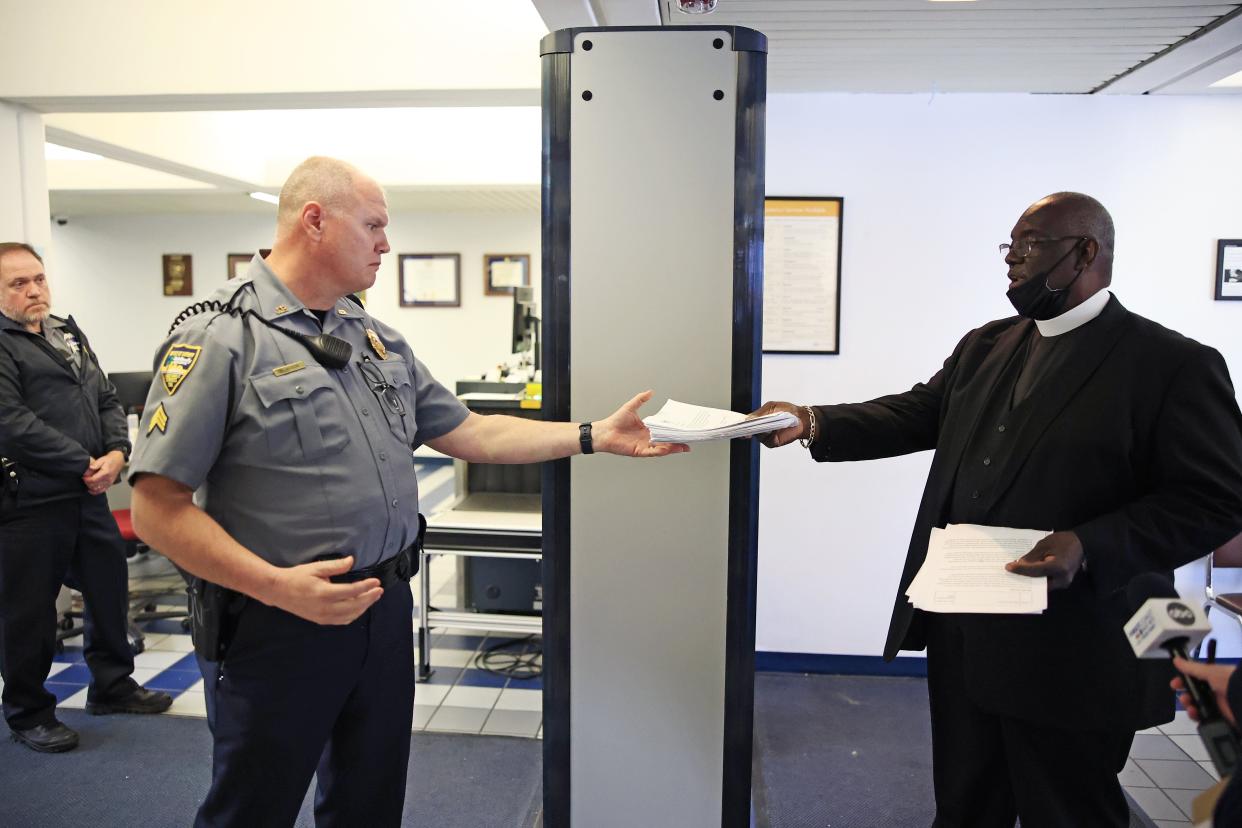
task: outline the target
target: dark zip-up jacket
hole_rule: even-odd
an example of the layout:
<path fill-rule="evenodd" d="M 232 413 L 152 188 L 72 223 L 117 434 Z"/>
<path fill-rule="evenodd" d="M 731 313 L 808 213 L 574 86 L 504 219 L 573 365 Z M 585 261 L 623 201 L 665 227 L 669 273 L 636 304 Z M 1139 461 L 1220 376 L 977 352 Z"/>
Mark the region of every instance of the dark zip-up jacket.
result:
<path fill-rule="evenodd" d="M 31 333 L 22 326 L 0 314 L 0 455 L 16 463 L 16 506 L 23 507 L 83 495 L 87 491 L 82 480 L 92 457 L 99 457 L 111 450 L 121 450 L 127 457 L 131 449 L 125 415 L 118 401 L 115 389 L 102 370 L 86 337 L 71 317 L 62 321 L 76 337 L 84 355 L 79 372 L 40 334 Z"/>

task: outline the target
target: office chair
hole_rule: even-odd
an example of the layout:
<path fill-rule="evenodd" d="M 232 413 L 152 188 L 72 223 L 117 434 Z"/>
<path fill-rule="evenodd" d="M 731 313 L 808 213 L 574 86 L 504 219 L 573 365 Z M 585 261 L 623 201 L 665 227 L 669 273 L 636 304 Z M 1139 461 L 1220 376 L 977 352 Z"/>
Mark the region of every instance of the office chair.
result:
<path fill-rule="evenodd" d="M 1242 625 L 1242 592 L 1219 593 L 1213 585 L 1214 568 L 1242 568 L 1242 534 L 1239 534 L 1211 553 L 1208 557 L 1205 584 L 1205 616 L 1214 607 L 1218 608 L 1226 615 Z"/>

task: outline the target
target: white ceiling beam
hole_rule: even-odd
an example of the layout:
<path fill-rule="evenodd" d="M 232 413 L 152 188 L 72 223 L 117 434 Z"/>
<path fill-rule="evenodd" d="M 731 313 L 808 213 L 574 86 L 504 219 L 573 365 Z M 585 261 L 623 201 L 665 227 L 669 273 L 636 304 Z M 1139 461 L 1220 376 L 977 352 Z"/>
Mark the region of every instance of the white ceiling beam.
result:
<path fill-rule="evenodd" d="M 1242 6 L 1192 37 L 1109 82 L 1096 91 L 1103 94 L 1143 94 L 1157 91 L 1191 75 L 1232 54 L 1242 42 Z"/>
<path fill-rule="evenodd" d="M 47 142 L 95 154 L 121 162 L 213 185 L 223 190 L 245 193 L 270 190 L 254 183 L 224 176 L 205 170 L 102 141 L 49 125 L 44 129 Z"/>
<path fill-rule="evenodd" d="M 590 0 L 532 0 L 533 5 L 550 32 L 568 28 L 591 27 L 599 25 L 595 11 Z"/>
<path fill-rule="evenodd" d="M 450 107 L 528 107 L 540 105 L 540 89 L 373 90 L 342 92 L 289 93 L 148 95 L 29 97 L 15 97 L 6 100 L 44 113 L 159 112 L 361 108 Z"/>

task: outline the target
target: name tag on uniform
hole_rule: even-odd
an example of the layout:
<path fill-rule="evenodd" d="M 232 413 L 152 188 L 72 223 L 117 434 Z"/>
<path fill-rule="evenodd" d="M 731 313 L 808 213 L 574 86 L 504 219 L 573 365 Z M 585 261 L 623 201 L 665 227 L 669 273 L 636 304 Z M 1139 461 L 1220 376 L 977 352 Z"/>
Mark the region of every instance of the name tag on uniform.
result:
<path fill-rule="evenodd" d="M 304 361 L 299 360 L 295 362 L 279 366 L 273 369 L 273 375 L 279 377 L 304 369 L 306 366 Z"/>

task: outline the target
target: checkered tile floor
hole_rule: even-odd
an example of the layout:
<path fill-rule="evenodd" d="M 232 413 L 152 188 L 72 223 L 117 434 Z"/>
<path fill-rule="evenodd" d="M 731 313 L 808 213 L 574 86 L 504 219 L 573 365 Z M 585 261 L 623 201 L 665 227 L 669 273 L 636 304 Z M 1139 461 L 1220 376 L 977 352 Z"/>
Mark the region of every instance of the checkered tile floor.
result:
<path fill-rule="evenodd" d="M 433 630 L 431 656 L 433 673 L 428 682 L 416 684 L 413 730 L 441 731 L 540 738 L 542 725 L 542 680 L 509 678 L 479 669 L 478 661 L 483 648 L 513 638 L 509 635 L 447 629 Z M 135 680 L 146 687 L 167 692 L 175 697 L 170 714 L 206 717 L 201 676 L 189 637 L 176 619 L 143 623 L 145 651 L 135 656 Z M 64 708 L 84 708 L 89 674 L 83 659 L 81 637 L 67 639 L 64 652 L 56 656 L 46 685 Z M 433 593 L 437 606 L 455 606 L 453 558 L 437 558 L 432 561 Z M 539 645 L 535 641 L 514 649 L 521 653 Z M 160 604 L 160 609 L 176 608 Z"/>
<path fill-rule="evenodd" d="M 1205 789 L 1215 784 L 1219 779 L 1193 723 L 1184 711 L 1178 711 L 1172 723 L 1137 733 L 1128 761 L 1120 779 L 1126 791 L 1157 826 L 1191 826 L 1191 802 Z"/>

